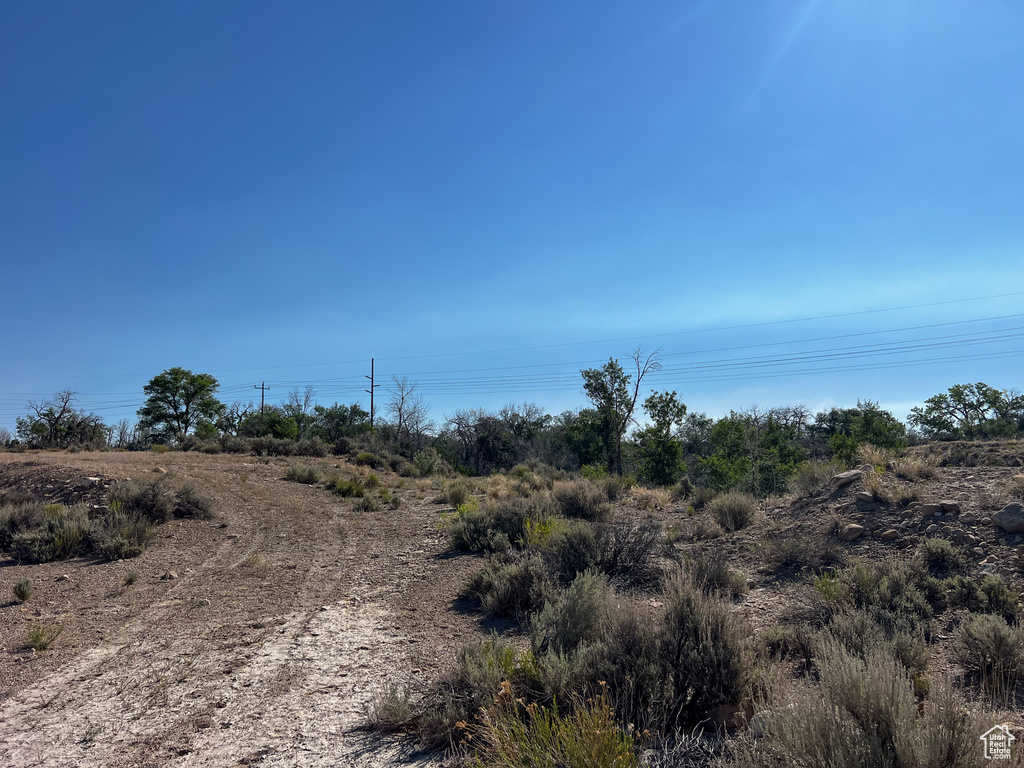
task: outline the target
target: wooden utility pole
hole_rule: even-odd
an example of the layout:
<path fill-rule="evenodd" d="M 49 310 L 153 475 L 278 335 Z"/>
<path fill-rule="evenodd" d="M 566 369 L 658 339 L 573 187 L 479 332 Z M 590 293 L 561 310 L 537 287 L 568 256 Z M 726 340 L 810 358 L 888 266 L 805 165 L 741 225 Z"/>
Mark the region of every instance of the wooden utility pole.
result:
<path fill-rule="evenodd" d="M 261 392 L 261 422 L 264 418 L 265 396 L 265 392 L 271 388 L 265 385 L 265 381 L 258 386 L 254 385 L 254 389 L 259 389 Z"/>
<path fill-rule="evenodd" d="M 370 380 L 370 389 L 364 390 L 370 394 L 370 427 L 372 432 L 374 425 L 374 391 L 379 385 L 374 384 L 374 359 L 371 357 L 371 374 L 368 376 L 363 376 Z"/>

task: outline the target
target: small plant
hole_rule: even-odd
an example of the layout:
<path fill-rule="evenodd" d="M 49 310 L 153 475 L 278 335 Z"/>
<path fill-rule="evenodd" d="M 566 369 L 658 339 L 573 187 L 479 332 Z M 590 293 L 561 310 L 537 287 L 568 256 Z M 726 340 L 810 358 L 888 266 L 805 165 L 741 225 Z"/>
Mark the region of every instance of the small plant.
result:
<path fill-rule="evenodd" d="M 29 629 L 27 641 L 25 647 L 33 650 L 39 652 L 47 650 L 51 645 L 63 631 L 63 626 L 52 624 L 32 624 Z"/>
<path fill-rule="evenodd" d="M 150 447 L 151 452 L 159 454 L 166 453 L 169 451 L 168 446 L 161 444 L 155 444 Z"/>
<path fill-rule="evenodd" d="M 353 480 L 338 478 L 334 483 L 331 489 L 334 493 L 344 498 L 356 497 L 360 497 L 364 496 L 365 490 L 363 485 Z"/>
<path fill-rule="evenodd" d="M 1010 627 L 1001 617 L 993 615 L 972 615 L 967 617 L 957 632 L 954 650 L 958 660 L 968 672 L 979 679 L 984 689 L 996 697 L 1008 693 L 1024 675 L 1024 627 Z"/>
<path fill-rule="evenodd" d="M 125 587 L 131 586 L 138 582 L 139 576 L 138 572 L 134 571 L 130 571 L 126 576 L 123 583 Z"/>
<path fill-rule="evenodd" d="M 836 464 L 830 462 L 814 461 L 806 461 L 798 467 L 795 475 L 790 482 L 790 486 L 801 496 L 809 496 L 814 493 L 823 491 L 827 488 L 832 477 L 839 471 Z"/>
<path fill-rule="evenodd" d="M 364 451 L 357 454 L 352 461 L 358 465 L 371 467 L 375 469 L 380 469 L 385 465 L 385 461 L 374 453 L 368 451 Z"/>
<path fill-rule="evenodd" d="M 556 483 L 553 490 L 553 494 L 564 516 L 569 517 L 579 518 L 593 522 L 603 522 L 611 515 L 611 508 L 607 500 L 607 493 L 603 493 L 600 487 L 592 482 L 583 480 Z"/>
<path fill-rule="evenodd" d="M 388 684 L 381 690 L 375 693 L 365 707 L 366 727 L 370 730 L 388 732 L 394 732 L 404 730 L 411 724 L 416 713 L 413 706 L 413 697 L 411 689 L 407 686 L 399 686 L 395 684 Z"/>
<path fill-rule="evenodd" d="M 429 477 L 439 472 L 441 465 L 441 460 L 435 449 L 428 448 L 423 451 L 418 452 L 414 454 L 412 463 L 418 475 L 422 477 Z"/>
<path fill-rule="evenodd" d="M 357 500 L 353 505 L 352 510 L 356 513 L 371 513 L 380 511 L 383 505 L 379 496 L 375 495 L 365 495 Z"/>
<path fill-rule="evenodd" d="M 933 576 L 942 577 L 964 572 L 969 564 L 969 560 L 963 551 L 956 547 L 949 540 L 941 538 L 924 539 L 923 546 L 923 555 L 925 563 Z"/>
<path fill-rule="evenodd" d="M 319 482 L 321 475 L 319 469 L 308 466 L 291 464 L 286 473 L 285 480 L 288 481 L 311 485 Z"/>
<path fill-rule="evenodd" d="M 22 603 L 26 601 L 32 596 L 34 589 L 31 579 L 25 578 L 14 584 L 13 589 L 13 593 L 16 599 Z"/>
<path fill-rule="evenodd" d="M 1024 500 L 1024 474 L 1016 475 L 1008 481 L 1004 489 L 1005 493 L 1011 498 Z"/>
<path fill-rule="evenodd" d="M 858 446 L 856 453 L 857 459 L 863 464 L 869 464 L 875 467 L 884 469 L 889 466 L 895 457 L 892 451 L 884 448 L 881 448 L 870 443 L 865 443 Z"/>
<path fill-rule="evenodd" d="M 108 514 L 94 523 L 92 534 L 93 548 L 99 557 L 108 561 L 137 557 L 144 552 L 151 535 L 150 521 L 138 513 L 117 512 Z"/>
<path fill-rule="evenodd" d="M 212 500 L 199 494 L 191 484 L 184 484 L 174 495 L 174 514 L 175 518 L 209 519 L 213 517 L 212 510 Z"/>
<path fill-rule="evenodd" d="M 447 500 L 450 505 L 457 508 L 465 504 L 470 497 L 469 487 L 464 482 L 458 482 L 451 485 L 447 493 Z"/>
<path fill-rule="evenodd" d="M 848 585 L 841 580 L 834 569 L 829 569 L 814 578 L 812 584 L 815 591 L 828 606 L 835 606 L 845 601 L 851 593 Z"/>
<path fill-rule="evenodd" d="M 757 507 L 755 500 L 747 495 L 736 491 L 732 491 L 716 498 L 708 504 L 708 510 L 711 515 L 726 531 L 733 532 L 746 527 L 752 523 L 756 515 Z"/>

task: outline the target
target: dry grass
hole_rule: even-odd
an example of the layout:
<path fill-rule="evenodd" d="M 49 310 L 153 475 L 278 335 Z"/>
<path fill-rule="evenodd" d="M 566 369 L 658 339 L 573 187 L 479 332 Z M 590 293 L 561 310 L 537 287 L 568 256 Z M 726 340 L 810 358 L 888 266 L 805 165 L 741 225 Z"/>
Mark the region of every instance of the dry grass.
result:
<path fill-rule="evenodd" d="M 869 443 L 861 444 L 857 449 L 857 459 L 863 464 L 867 464 L 884 469 L 890 466 L 896 458 L 895 453 L 891 450 L 879 447 Z"/>
<path fill-rule="evenodd" d="M 659 488 L 654 489 L 641 488 L 635 489 L 631 492 L 631 502 L 637 508 L 645 511 L 662 510 L 669 508 L 672 502 L 671 495 L 668 490 Z"/>

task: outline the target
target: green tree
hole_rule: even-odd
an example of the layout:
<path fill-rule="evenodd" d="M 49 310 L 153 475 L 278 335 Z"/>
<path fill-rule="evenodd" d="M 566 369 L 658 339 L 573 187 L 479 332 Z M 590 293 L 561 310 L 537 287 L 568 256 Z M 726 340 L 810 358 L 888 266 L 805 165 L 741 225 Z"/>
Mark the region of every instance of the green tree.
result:
<path fill-rule="evenodd" d="M 215 396 L 220 384 L 212 375 L 204 373 L 196 374 L 180 367 L 173 367 L 156 376 L 143 388 L 148 398 L 145 403 L 138 411 L 140 427 L 147 430 L 159 441 L 174 442 L 181 440 L 202 420 L 216 422 L 226 408 Z"/>
<path fill-rule="evenodd" d="M 640 476 L 644 481 L 660 485 L 670 485 L 678 481 L 685 473 L 686 469 L 683 459 L 683 446 L 674 433 L 682 426 L 687 410 L 685 404 L 680 401 L 676 392 L 653 392 L 644 402 L 643 407 L 652 422 L 651 426 L 642 430 L 636 435 L 636 439 L 641 461 Z"/>
<path fill-rule="evenodd" d="M 622 475 L 622 439 L 632 421 L 642 381 L 648 373 L 660 370 L 661 366 L 656 352 L 644 358 L 642 350 L 638 349 L 630 356 L 636 368 L 636 377 L 627 373 L 613 357 L 601 369 L 586 369 L 581 371 L 584 383 L 584 392 L 594 405 L 601 417 L 604 429 L 603 440 L 608 471 Z"/>
<path fill-rule="evenodd" d="M 919 428 L 929 437 L 946 437 L 972 439 L 978 436 L 987 420 L 998 420 L 1001 412 L 1006 413 L 1010 395 L 981 382 L 969 384 L 954 385 L 945 393 L 941 393 L 927 399 L 922 407 L 916 407 L 911 410 L 908 421 Z"/>

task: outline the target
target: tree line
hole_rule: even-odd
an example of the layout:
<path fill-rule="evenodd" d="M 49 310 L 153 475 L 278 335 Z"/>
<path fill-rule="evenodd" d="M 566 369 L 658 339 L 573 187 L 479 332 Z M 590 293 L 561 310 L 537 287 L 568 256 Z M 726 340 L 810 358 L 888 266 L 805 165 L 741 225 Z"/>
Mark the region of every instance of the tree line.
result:
<path fill-rule="evenodd" d="M 379 450 L 410 461 L 428 450 L 456 470 L 478 476 L 535 460 L 560 469 L 596 474 L 629 474 L 650 485 L 671 485 L 685 479 L 716 490 L 739 488 L 759 496 L 781 492 L 798 466 L 811 459 L 850 465 L 862 444 L 900 451 L 912 441 L 1005 438 L 1024 433 L 1024 396 L 1016 390 L 1001 390 L 981 382 L 955 385 L 912 409 L 906 424 L 870 400 L 813 414 L 804 406 L 733 411 L 718 419 L 690 411 L 675 391 L 654 391 L 641 401 L 644 379 L 661 368 L 656 354 L 645 355 L 639 349 L 623 363 L 613 358 L 601 367 L 581 370 L 581 384 L 590 406 L 554 415 L 531 403 L 508 405 L 495 412 L 478 409 L 459 409 L 438 423 L 429 419 L 429 409 L 410 379 L 393 377 L 382 418 L 371 430 L 370 415 L 359 403 L 317 405 L 313 386 L 292 390 L 283 403 L 260 408 L 251 402 L 222 403 L 216 396 L 220 385 L 212 375 L 173 367 L 152 378 L 143 389 L 146 399 L 134 424 L 125 419 L 107 426 L 100 417 L 76 408 L 74 392 L 61 391 L 50 402 L 30 403 L 28 413 L 17 420 L 17 436 L 0 435 L 8 447 L 145 449 L 157 445 L 188 449 L 268 451 L 281 444 L 306 443 L 315 453 Z"/>

